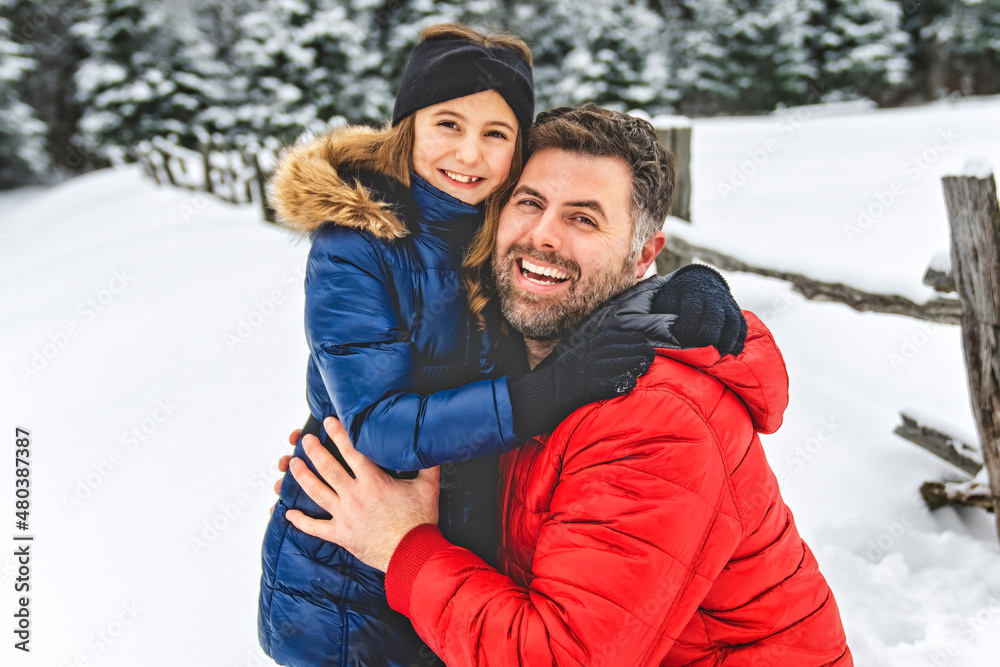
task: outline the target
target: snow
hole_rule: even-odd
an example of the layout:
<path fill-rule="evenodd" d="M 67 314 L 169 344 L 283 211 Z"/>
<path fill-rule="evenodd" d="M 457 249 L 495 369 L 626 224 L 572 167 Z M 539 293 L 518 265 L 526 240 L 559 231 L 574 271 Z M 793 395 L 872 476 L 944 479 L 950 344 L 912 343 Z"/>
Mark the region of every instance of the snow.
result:
<path fill-rule="evenodd" d="M 686 116 L 670 115 L 662 114 L 654 117 L 651 122 L 656 129 L 671 129 L 692 127 L 692 120 Z"/>
<path fill-rule="evenodd" d="M 986 179 L 993 176 L 994 170 L 992 164 L 989 159 L 979 155 L 968 158 L 965 163 L 957 175 L 963 176 L 974 177 L 980 179 Z"/>
<path fill-rule="evenodd" d="M 779 115 L 757 118 L 695 119 L 692 134 L 692 225 L 668 219 L 665 230 L 694 244 L 709 247 L 754 264 L 805 274 L 820 280 L 841 282 L 867 291 L 897 293 L 919 302 L 941 296 L 922 283 L 929 256 L 950 245 L 947 215 L 940 185 L 941 177 L 959 170 L 970 155 L 981 155 L 995 163 L 1000 161 L 1000 98 L 991 98 L 839 116 L 812 113 L 810 106 L 787 110 Z"/>
<path fill-rule="evenodd" d="M 951 271 L 951 261 L 950 250 L 942 249 L 935 252 L 927 267 L 941 273 L 946 273 Z"/>
<path fill-rule="evenodd" d="M 197 193 L 152 185 L 135 166 L 92 173 L 53 188 L 0 194 L 0 301 L 3 305 L 1 390 L 9 448 L 17 425 L 32 432 L 32 654 L 22 655 L 5 642 L 2 664 L 172 667 L 180 664 L 232 667 L 270 664 L 257 648 L 256 623 L 260 546 L 286 435 L 306 418 L 301 279 L 308 246 L 260 221 L 257 206 L 234 207 Z M 738 300 L 772 328 L 790 371 L 791 399 L 782 428 L 762 441 L 799 527 L 834 590 L 858 665 L 992 665 L 1000 648 L 1000 552 L 992 518 L 978 510 L 926 510 L 917 491 L 922 482 L 954 476 L 953 467 L 891 433 L 905 407 L 962 432 L 974 433 L 958 328 L 887 315 L 860 314 L 842 305 L 807 301 L 782 282 L 746 274 L 725 274 Z M 785 116 L 792 134 L 779 131 L 775 118 L 693 120 L 694 224 L 671 231 L 756 263 L 918 295 L 927 257 L 947 244 L 947 223 L 938 180 L 971 152 L 1000 158 L 999 98 L 967 103 L 834 116 Z M 903 173 L 900 165 L 950 127 L 957 137 L 864 235 L 849 243 L 842 225 Z M 714 185 L 770 138 L 781 141 L 764 166 L 725 202 Z M 13 612 L 14 560 L 10 541 L 0 557 L 4 613 Z M 38 375 L 20 375 L 35 362 Z"/>

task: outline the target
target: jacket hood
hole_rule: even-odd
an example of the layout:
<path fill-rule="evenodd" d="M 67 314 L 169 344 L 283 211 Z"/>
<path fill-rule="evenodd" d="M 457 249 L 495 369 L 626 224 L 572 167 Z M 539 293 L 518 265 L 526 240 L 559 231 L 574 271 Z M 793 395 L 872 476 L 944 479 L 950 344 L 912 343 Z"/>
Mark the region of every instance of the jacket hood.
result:
<path fill-rule="evenodd" d="M 585 337 L 589 338 L 605 330 L 640 331 L 657 349 L 657 354 L 695 368 L 717 379 L 739 396 L 750 413 L 755 429 L 762 433 L 772 433 L 780 427 L 788 400 L 788 377 L 783 358 L 769 330 L 752 312 L 742 311 L 748 323 L 748 333 L 743 352 L 736 356 L 730 355 L 721 358 L 715 347 L 683 348 L 673 336 L 672 329 L 678 315 L 652 313 L 652 300 L 658 291 L 671 277 L 654 276 L 641 282 L 609 300 L 565 333 L 554 351 L 553 358 Z"/>
<path fill-rule="evenodd" d="M 336 148 L 344 137 L 375 132 L 368 128 L 339 128 L 324 136 L 295 144 L 283 151 L 271 180 L 270 202 L 283 226 L 305 235 L 330 222 L 342 226 L 369 232 L 380 239 L 390 240 L 406 236 L 409 231 L 399 208 L 400 204 L 378 190 L 406 190 L 404 186 L 388 176 L 356 170 L 347 165 L 337 164 Z"/>

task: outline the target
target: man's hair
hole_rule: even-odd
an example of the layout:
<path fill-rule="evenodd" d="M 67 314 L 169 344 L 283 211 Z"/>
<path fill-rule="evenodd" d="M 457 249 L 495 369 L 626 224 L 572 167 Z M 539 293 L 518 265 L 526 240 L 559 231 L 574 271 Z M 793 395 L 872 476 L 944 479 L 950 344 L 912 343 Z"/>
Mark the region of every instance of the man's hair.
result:
<path fill-rule="evenodd" d="M 560 107 L 539 114 L 529 134 L 529 155 L 541 150 L 551 148 L 597 157 L 619 158 L 629 166 L 632 175 L 631 182 L 632 254 L 638 254 L 645 242 L 660 230 L 669 211 L 675 183 L 674 159 L 671 153 L 659 145 L 654 127 L 646 120 L 600 107 L 592 103 L 577 108 Z"/>

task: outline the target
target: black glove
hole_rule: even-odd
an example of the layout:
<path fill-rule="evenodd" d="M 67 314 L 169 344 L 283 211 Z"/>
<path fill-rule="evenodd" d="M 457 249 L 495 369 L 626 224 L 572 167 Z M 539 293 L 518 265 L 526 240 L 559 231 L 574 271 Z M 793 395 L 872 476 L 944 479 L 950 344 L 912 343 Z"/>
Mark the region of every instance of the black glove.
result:
<path fill-rule="evenodd" d="M 714 346 L 723 357 L 728 354 L 739 355 L 743 350 L 747 335 L 747 323 L 724 278 L 715 270 L 705 265 L 691 264 L 675 271 L 655 296 L 652 305 L 654 314 L 677 314 L 672 331 L 675 339 L 683 346 L 692 348 Z"/>
<path fill-rule="evenodd" d="M 655 356 L 655 349 L 640 332 L 606 330 L 561 353 L 552 363 L 528 373 L 518 380 L 508 380 L 508 387 L 513 411 L 514 431 L 521 439 L 550 432 L 576 409 L 593 402 L 616 397 L 629 392 L 636 386 L 638 377 L 646 373 Z"/>

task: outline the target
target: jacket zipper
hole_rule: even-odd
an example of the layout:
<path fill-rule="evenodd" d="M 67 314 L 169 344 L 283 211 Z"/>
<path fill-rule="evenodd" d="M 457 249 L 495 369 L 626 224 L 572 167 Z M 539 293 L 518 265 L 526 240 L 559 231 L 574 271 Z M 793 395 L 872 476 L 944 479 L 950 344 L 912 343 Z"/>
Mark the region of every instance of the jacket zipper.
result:
<path fill-rule="evenodd" d="M 505 464 L 504 474 L 505 478 L 504 485 L 504 494 L 501 529 L 501 553 L 506 552 L 507 540 L 508 510 L 513 478 L 513 472 L 521 452 L 521 446 L 514 451 L 507 454 L 507 460 Z"/>

